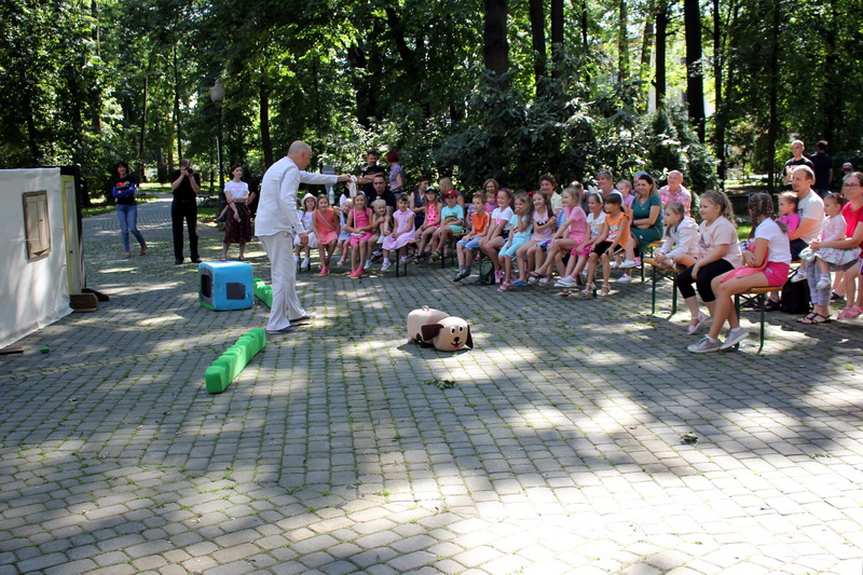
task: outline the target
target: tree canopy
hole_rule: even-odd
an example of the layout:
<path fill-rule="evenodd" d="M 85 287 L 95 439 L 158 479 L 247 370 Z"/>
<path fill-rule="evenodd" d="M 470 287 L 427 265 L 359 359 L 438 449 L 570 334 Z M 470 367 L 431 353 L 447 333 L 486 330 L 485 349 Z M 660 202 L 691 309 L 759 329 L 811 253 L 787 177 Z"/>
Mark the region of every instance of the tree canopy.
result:
<path fill-rule="evenodd" d="M 625 174 L 644 167 L 657 173 L 681 168 L 697 190 L 716 185 L 729 173 L 774 173 L 787 156 L 791 139 L 801 137 L 810 149 L 816 140 L 827 139 L 836 162 L 859 157 L 862 139 L 855 120 L 863 113 L 863 76 L 856 73 L 863 55 L 862 1 L 703 0 L 524 0 L 308 0 L 112 0 L 62 1 L 6 0 L 0 9 L 0 165 L 6 167 L 78 163 L 95 194 L 116 160 L 126 160 L 149 178 L 164 179 L 182 155 L 210 171 L 215 164 L 217 124 L 221 113 L 226 165 L 242 162 L 258 173 L 285 151 L 292 139 L 305 139 L 316 149 L 317 161 L 349 170 L 367 148 L 399 149 L 410 180 L 421 172 L 454 175 L 461 186 L 475 187 L 490 175 L 517 189 L 535 187 L 538 175 L 549 171 L 563 181 L 588 177 L 600 166 Z M 218 78 L 227 89 L 222 104 L 211 102 L 208 89 Z"/>

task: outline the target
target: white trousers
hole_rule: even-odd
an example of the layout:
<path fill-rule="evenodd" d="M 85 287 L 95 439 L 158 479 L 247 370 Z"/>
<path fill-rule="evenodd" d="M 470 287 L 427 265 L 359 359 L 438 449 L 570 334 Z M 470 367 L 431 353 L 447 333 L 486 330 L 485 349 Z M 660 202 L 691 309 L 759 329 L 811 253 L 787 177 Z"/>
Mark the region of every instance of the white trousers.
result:
<path fill-rule="evenodd" d="M 272 304 L 268 323 L 265 329 L 272 331 L 283 329 L 291 325 L 290 319 L 295 320 L 307 315 L 301 305 L 296 292 L 296 260 L 293 248 L 293 236 L 288 232 L 282 232 L 274 235 L 258 236 L 263 245 L 271 264 Z"/>

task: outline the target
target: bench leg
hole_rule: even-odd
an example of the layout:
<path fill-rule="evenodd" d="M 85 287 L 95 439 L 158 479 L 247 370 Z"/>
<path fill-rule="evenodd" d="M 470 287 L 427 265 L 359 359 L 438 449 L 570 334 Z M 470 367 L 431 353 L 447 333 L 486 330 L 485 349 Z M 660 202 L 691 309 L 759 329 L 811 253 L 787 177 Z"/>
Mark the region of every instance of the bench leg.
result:
<path fill-rule="evenodd" d="M 766 298 L 765 294 L 759 294 L 758 299 L 759 306 L 760 312 L 760 324 L 759 343 L 758 354 L 762 351 L 764 345 L 765 339 L 765 318 Z"/>
<path fill-rule="evenodd" d="M 672 276 L 672 316 L 676 314 L 677 310 L 677 289 L 676 274 Z"/>
<path fill-rule="evenodd" d="M 656 291 L 657 283 L 656 270 L 655 266 L 652 266 L 652 270 L 651 277 L 652 281 L 651 300 L 651 315 L 655 315 L 656 301 Z"/>

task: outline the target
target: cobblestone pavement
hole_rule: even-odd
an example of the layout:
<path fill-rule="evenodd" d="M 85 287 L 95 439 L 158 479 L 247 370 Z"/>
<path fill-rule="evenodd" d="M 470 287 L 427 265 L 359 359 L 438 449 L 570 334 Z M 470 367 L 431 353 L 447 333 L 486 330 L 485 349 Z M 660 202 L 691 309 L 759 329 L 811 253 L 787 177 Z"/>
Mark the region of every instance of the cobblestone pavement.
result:
<path fill-rule="evenodd" d="M 299 288 L 307 307 L 318 314 L 312 325 L 270 342 L 225 394 L 210 397 L 201 385 L 204 368 L 245 329 L 264 324 L 265 309 L 215 313 L 197 306 L 195 267 L 172 265 L 167 202 L 141 206 L 141 228 L 153 246 L 149 256 L 123 260 L 112 214 L 90 219 L 86 224 L 89 283 L 112 296 L 96 313 L 73 315 L 22 341 L 27 353 L 0 359 L 0 573 L 275 573 L 675 573 L 861 573 L 863 562 L 863 362 L 861 328 L 837 323 L 810 329 L 773 315 L 764 354 L 748 343 L 743 352 L 693 357 L 685 352 L 684 315 L 668 320 L 669 287 L 665 286 L 658 316 L 649 317 L 649 287 L 636 282 L 605 300 L 561 299 L 546 289 L 500 295 L 490 287 L 452 286 L 441 268 L 412 269 L 409 278 L 325 279 L 301 273 Z M 405 344 L 404 317 L 410 308 L 429 303 L 471 319 L 476 350 L 450 355 Z M 217 257 L 219 236 L 202 229 L 202 257 Z M 267 277 L 268 265 L 256 243 L 251 254 L 259 275 Z M 454 380 L 451 390 L 428 384 L 433 378 Z M 684 445 L 681 434 L 696 433 L 697 444 Z"/>

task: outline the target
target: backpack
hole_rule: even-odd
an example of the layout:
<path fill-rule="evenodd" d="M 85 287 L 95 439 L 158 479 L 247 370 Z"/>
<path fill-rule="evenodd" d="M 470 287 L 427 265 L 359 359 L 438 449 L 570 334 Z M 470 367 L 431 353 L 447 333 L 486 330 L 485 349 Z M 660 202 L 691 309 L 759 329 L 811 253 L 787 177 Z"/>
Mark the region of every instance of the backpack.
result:
<path fill-rule="evenodd" d="M 806 281 L 793 282 L 789 279 L 783 286 L 781 294 L 780 309 L 782 312 L 796 315 L 809 313 L 811 309 L 810 298 L 810 292 L 808 282 Z"/>

